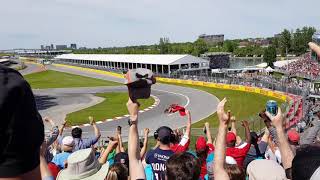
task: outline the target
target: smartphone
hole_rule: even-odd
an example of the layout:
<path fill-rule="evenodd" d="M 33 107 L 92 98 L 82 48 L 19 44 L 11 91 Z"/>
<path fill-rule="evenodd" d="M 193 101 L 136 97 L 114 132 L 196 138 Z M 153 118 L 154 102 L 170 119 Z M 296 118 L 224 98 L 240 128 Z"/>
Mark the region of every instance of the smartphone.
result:
<path fill-rule="evenodd" d="M 207 132 L 206 127 L 204 127 L 203 130 L 204 134 L 208 133 Z"/>
<path fill-rule="evenodd" d="M 117 126 L 117 130 L 121 135 L 121 131 L 122 127 L 121 126 Z"/>
<path fill-rule="evenodd" d="M 266 111 L 270 113 L 271 115 L 275 116 L 277 115 L 278 107 L 277 102 L 273 100 L 269 100 L 268 102 L 267 100 L 266 107 Z"/>

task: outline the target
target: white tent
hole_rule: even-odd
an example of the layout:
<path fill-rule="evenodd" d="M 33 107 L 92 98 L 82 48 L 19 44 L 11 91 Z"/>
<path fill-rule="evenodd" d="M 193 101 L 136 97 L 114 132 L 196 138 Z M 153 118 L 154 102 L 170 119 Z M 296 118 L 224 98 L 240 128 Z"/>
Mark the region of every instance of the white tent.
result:
<path fill-rule="evenodd" d="M 264 70 L 267 72 L 273 72 L 275 70 L 269 66 Z"/>
<path fill-rule="evenodd" d="M 267 63 L 262 63 L 255 66 L 259 68 L 263 68 L 267 67 Z"/>

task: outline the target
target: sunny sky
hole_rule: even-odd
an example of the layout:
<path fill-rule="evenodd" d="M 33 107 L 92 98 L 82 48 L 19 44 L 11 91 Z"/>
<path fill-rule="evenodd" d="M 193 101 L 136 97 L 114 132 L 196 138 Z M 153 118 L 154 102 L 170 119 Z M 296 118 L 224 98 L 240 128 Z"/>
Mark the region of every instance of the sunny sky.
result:
<path fill-rule="evenodd" d="M 261 37 L 272 36 L 285 28 L 292 29 L 306 25 L 320 29 L 320 0 L 225 0 L 221 1 L 213 0 L 3 0 L 1 4 L 0 19 L 1 24 L 0 33 L 0 49 L 23 48 L 40 48 L 40 44 L 66 44 L 75 43 L 79 46 L 94 47 L 103 47 L 137 45 L 158 43 L 160 37 L 167 37 L 173 42 L 195 41 L 200 34 L 224 34 L 227 39 L 251 37 Z"/>

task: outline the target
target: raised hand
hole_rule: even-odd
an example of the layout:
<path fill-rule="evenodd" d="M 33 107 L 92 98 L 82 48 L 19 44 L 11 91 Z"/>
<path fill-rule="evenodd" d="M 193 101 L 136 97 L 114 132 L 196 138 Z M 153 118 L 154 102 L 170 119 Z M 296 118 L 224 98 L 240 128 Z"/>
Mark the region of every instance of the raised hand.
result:
<path fill-rule="evenodd" d="M 65 119 L 62 123 L 63 126 L 67 126 L 66 125 L 68 121 Z"/>
<path fill-rule="evenodd" d="M 227 99 L 225 98 L 221 101 L 220 101 L 217 107 L 217 113 L 220 125 L 224 125 L 227 126 L 229 124 L 230 120 L 231 112 L 229 111 L 226 113 L 224 109 L 225 105 L 225 104 L 227 101 Z"/>
<path fill-rule="evenodd" d="M 145 128 L 144 131 L 144 135 L 147 136 L 148 136 L 149 132 L 150 132 L 149 128 Z"/>
<path fill-rule="evenodd" d="M 210 125 L 207 121 L 205 124 L 205 128 L 208 129 L 210 128 Z"/>
<path fill-rule="evenodd" d="M 88 119 L 90 123 L 90 125 L 93 125 L 95 122 L 94 118 L 91 116 L 89 116 Z"/>
<path fill-rule="evenodd" d="M 249 125 L 248 121 L 245 120 L 241 122 L 241 125 L 244 127 L 249 127 Z"/>
<path fill-rule="evenodd" d="M 118 141 L 115 141 L 110 139 L 109 143 L 107 147 L 108 149 L 112 150 L 116 148 L 118 144 Z"/>
<path fill-rule="evenodd" d="M 310 42 L 308 44 L 311 50 L 312 50 L 317 53 L 317 54 L 320 58 L 320 48 L 316 43 Z"/>
<path fill-rule="evenodd" d="M 127 105 L 127 107 L 130 117 L 132 121 L 136 121 L 138 117 L 139 105 L 140 104 L 133 102 L 129 97 L 129 99 L 126 105 Z"/>
<path fill-rule="evenodd" d="M 272 116 L 269 112 L 266 112 L 266 115 L 270 118 L 273 125 L 277 128 L 282 128 L 283 122 L 283 117 L 282 112 L 280 107 L 278 107 L 278 112 L 276 116 Z"/>

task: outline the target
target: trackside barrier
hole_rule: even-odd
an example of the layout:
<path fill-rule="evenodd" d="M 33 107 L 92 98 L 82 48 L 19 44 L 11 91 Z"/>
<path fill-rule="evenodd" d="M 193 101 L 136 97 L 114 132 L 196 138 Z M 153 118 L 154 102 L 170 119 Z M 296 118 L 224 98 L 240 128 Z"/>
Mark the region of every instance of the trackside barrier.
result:
<path fill-rule="evenodd" d="M 248 92 L 253 93 L 260 94 L 266 96 L 271 97 L 282 100 L 287 102 L 291 100 L 291 97 L 290 97 L 285 94 L 281 92 L 269 90 L 270 89 L 265 89 L 253 87 L 246 86 L 240 85 L 233 85 L 216 83 L 206 82 L 201 81 L 185 80 L 176 79 L 162 78 L 157 78 L 157 81 L 164 82 L 174 83 L 181 84 L 194 85 L 199 86 L 216 88 L 223 89 L 231 90 Z"/>
<path fill-rule="evenodd" d="M 83 71 L 87 71 L 96 73 L 101 74 L 112 76 L 120 78 L 124 78 L 124 75 L 116 73 L 100 70 L 88 68 L 80 67 L 76 66 L 72 66 L 63 64 L 53 64 L 54 66 L 63 67 L 71 68 Z"/>

